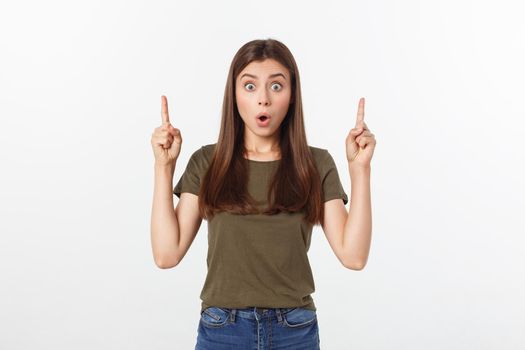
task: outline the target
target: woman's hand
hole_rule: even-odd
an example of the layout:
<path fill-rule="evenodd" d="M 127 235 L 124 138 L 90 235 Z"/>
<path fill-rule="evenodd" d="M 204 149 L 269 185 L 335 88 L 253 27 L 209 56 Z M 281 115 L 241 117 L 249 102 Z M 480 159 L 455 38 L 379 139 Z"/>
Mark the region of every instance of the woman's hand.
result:
<path fill-rule="evenodd" d="M 174 164 L 180 153 L 182 142 L 181 134 L 179 129 L 175 128 L 170 124 L 168 110 L 167 98 L 163 95 L 161 97 L 161 110 L 162 126 L 155 128 L 155 129 L 152 135 L 151 142 L 155 158 L 155 163 L 162 165 Z"/>
<path fill-rule="evenodd" d="M 365 168 L 370 166 L 371 159 L 375 148 L 376 142 L 374 134 L 370 132 L 364 121 L 364 98 L 360 98 L 359 103 L 355 128 L 351 129 L 346 139 L 346 148 L 347 158 L 350 167 L 361 167 Z"/>

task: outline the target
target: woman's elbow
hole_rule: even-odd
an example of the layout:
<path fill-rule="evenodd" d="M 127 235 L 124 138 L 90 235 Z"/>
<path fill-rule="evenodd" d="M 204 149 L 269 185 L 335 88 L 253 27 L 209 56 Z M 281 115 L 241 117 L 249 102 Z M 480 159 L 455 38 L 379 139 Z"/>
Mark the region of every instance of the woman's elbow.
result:
<path fill-rule="evenodd" d="M 363 270 L 366 264 L 366 262 L 363 262 L 359 261 L 357 262 L 344 262 L 343 265 L 345 267 L 348 269 L 349 269 L 357 271 Z"/>
<path fill-rule="evenodd" d="M 154 260 L 157 267 L 161 269 L 169 269 L 174 267 L 178 265 L 179 261 L 177 259 L 169 258 L 163 257 L 165 258 L 155 258 Z"/>

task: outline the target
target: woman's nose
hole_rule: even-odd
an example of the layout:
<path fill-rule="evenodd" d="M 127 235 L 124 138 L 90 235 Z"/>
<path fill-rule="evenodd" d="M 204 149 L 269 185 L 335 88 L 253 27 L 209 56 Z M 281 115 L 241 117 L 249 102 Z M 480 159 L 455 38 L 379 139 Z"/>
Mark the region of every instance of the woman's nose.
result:
<path fill-rule="evenodd" d="M 270 102 L 266 95 L 264 95 L 260 98 L 259 99 L 259 105 L 269 105 Z"/>
<path fill-rule="evenodd" d="M 259 105 L 269 105 L 270 102 L 269 99 L 267 92 L 264 90 L 262 90 L 259 95 Z"/>

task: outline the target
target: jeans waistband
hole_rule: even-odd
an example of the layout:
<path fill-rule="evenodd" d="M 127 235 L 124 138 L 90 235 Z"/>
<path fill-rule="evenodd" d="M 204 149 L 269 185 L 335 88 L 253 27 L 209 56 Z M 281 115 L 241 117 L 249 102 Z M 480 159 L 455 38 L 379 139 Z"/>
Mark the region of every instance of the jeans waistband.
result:
<path fill-rule="evenodd" d="M 297 308 L 298 307 L 284 308 L 269 308 L 251 307 L 239 309 L 231 308 L 222 308 L 222 309 L 230 311 L 233 318 L 236 316 L 247 319 L 255 319 L 257 313 L 258 318 L 263 317 L 275 317 L 279 319 L 281 318 L 281 315 L 285 314 Z"/>

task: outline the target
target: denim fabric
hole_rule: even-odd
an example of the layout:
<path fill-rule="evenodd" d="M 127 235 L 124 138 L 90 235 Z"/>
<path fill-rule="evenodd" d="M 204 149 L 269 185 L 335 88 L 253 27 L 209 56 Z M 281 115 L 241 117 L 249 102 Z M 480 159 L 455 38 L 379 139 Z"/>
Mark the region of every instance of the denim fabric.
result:
<path fill-rule="evenodd" d="M 199 323 L 195 350 L 221 350 L 225 349 L 232 350 L 300 350 L 320 350 L 319 328 L 316 311 L 300 307 L 290 308 L 261 308 L 253 307 L 242 309 L 234 309 L 218 307 L 210 307 L 202 311 Z"/>

